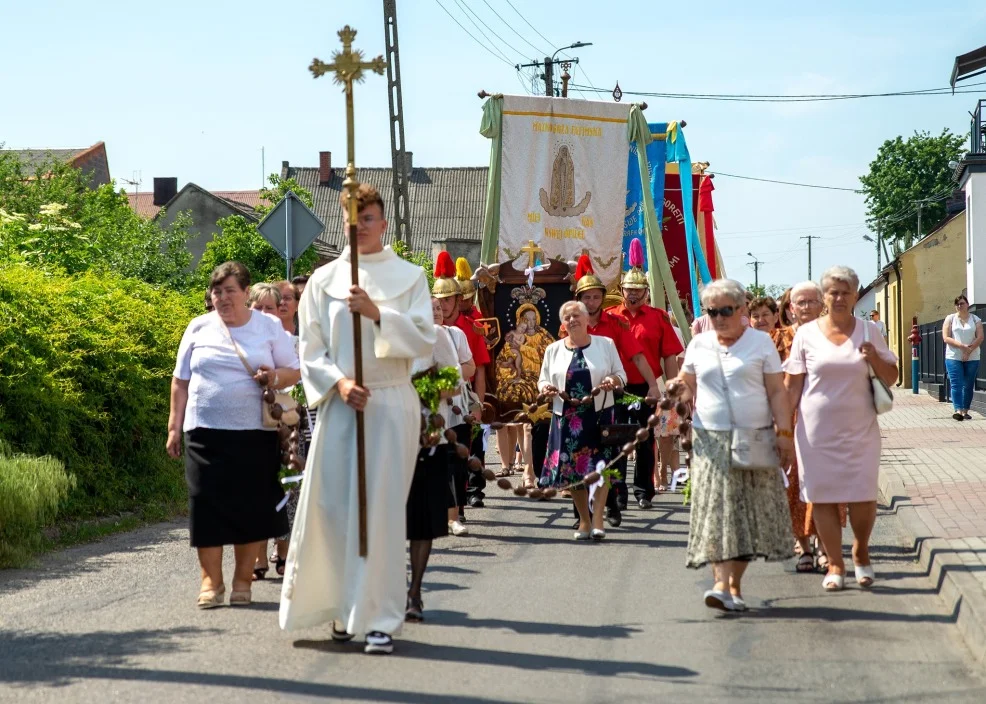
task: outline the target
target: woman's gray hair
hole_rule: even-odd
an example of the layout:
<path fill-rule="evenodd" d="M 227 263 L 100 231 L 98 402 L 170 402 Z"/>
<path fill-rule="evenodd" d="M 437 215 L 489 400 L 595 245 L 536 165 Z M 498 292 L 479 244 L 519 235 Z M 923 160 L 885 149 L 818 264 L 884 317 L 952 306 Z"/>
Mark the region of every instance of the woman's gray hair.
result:
<path fill-rule="evenodd" d="M 269 295 L 273 297 L 276 305 L 280 305 L 282 296 L 280 289 L 276 284 L 263 282 L 254 284 L 250 287 L 247 305 L 251 307 L 258 301 Z"/>
<path fill-rule="evenodd" d="M 702 306 L 707 307 L 713 299 L 721 296 L 730 298 L 736 306 L 742 306 L 746 304 L 746 289 L 737 281 L 729 279 L 718 279 L 705 286 L 700 295 Z"/>
<path fill-rule="evenodd" d="M 562 304 L 559 310 L 559 319 L 563 321 L 566 310 L 571 307 L 578 307 L 582 313 L 584 315 L 588 317 L 589 314 L 586 305 L 580 301 L 570 300 Z"/>
<path fill-rule="evenodd" d="M 823 274 L 820 280 L 821 287 L 824 292 L 828 281 L 836 281 L 847 284 L 854 295 L 859 289 L 859 279 L 854 270 L 846 266 L 836 265 L 826 270 Z"/>
<path fill-rule="evenodd" d="M 796 284 L 792 288 L 790 294 L 790 299 L 792 300 L 799 294 L 808 290 L 814 291 L 817 293 L 819 302 L 821 302 L 823 294 L 821 286 L 813 280 L 807 280 Z"/>

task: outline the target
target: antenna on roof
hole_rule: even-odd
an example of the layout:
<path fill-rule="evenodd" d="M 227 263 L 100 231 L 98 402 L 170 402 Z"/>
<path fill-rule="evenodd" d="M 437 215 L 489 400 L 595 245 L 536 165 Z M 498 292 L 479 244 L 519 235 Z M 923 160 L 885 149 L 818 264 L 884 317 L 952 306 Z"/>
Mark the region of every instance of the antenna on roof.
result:
<path fill-rule="evenodd" d="M 120 179 L 125 183 L 131 186 L 135 195 L 138 193 L 140 185 L 142 184 L 142 171 L 134 170 L 132 173 L 132 179 Z"/>

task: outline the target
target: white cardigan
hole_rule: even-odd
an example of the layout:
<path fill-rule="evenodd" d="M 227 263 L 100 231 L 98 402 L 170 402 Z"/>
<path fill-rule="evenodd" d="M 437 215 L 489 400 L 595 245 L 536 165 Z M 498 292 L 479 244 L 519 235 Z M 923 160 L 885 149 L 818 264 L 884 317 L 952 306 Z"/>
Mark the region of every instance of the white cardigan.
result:
<path fill-rule="evenodd" d="M 591 375 L 592 386 L 597 387 L 606 376 L 616 376 L 626 383 L 626 374 L 615 345 L 611 339 L 603 336 L 590 335 L 590 346 L 583 348 L 583 354 Z M 575 352 L 567 347 L 563 338 L 548 346 L 545 352 L 538 384 L 539 392 L 549 385 L 561 390 L 565 390 L 567 373 Z M 595 397 L 595 408 L 597 412 L 614 405 L 614 394 L 601 393 Z M 563 415 L 565 403 L 560 396 L 554 398 L 553 411 L 554 415 Z"/>

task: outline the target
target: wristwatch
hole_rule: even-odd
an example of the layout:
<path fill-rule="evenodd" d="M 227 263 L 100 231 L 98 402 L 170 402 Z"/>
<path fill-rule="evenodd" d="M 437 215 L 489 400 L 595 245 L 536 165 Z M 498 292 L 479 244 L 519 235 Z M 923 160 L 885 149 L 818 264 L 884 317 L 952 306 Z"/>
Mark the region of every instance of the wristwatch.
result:
<path fill-rule="evenodd" d="M 786 438 L 793 439 L 793 431 L 786 429 L 780 429 L 776 431 L 777 437 L 781 437 Z"/>

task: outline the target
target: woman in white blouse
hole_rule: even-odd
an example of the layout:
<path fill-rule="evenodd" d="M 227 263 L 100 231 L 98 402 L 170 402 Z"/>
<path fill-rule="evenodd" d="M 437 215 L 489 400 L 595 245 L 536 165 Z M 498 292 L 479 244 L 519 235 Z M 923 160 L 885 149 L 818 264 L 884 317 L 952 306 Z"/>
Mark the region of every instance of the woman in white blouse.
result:
<path fill-rule="evenodd" d="M 299 360 L 291 338 L 277 319 L 246 307 L 250 276 L 246 267 L 238 262 L 227 262 L 214 269 L 209 285 L 216 310 L 191 320 L 180 342 L 172 381 L 167 451 L 173 458 L 181 457 L 183 436 L 190 509 L 190 542 L 197 550 L 202 573 L 198 608 L 212 608 L 223 604 L 225 591 L 222 568 L 223 545 L 234 545 L 236 564 L 232 582 L 231 605 L 250 604 L 255 557 L 267 539 L 286 533 L 287 520 L 276 508 L 283 495 L 278 480 L 281 455 L 277 430 L 262 425 L 262 390 L 257 381 L 261 374 L 269 374 L 272 389 L 291 386 L 300 379 Z M 256 373 L 250 377 L 234 345 L 238 347 Z"/>
<path fill-rule="evenodd" d="M 620 448 L 602 445 L 600 426 L 614 423 L 614 393 L 625 384 L 625 372 L 614 343 L 609 338 L 591 335 L 588 331 L 588 311 L 581 301 L 568 301 L 560 307 L 559 316 L 568 335 L 546 347 L 537 388 L 551 400 L 552 412 L 547 452 L 539 482 L 542 488 L 567 487 L 581 480 L 595 469 L 597 462 L 610 460 L 618 454 Z M 596 489 L 593 500 L 595 506 L 601 507 L 590 516 L 588 491 L 580 483 L 571 493 L 579 517 L 579 525 L 574 537 L 578 540 L 601 540 L 606 537 L 602 525 L 609 484 L 607 479 Z M 592 390 L 597 387 L 603 392 L 592 398 Z"/>
<path fill-rule="evenodd" d="M 945 346 L 945 365 L 949 379 L 954 412 L 953 417 L 956 421 L 971 420 L 970 409 L 980 362 L 981 348 L 984 338 L 982 321 L 975 315 L 970 313 L 968 300 L 965 295 L 960 295 L 953 300 L 957 313 L 947 316 L 943 324 L 943 339 Z"/>
<path fill-rule="evenodd" d="M 781 469 L 790 467 L 794 452 L 790 412 L 779 355 L 769 335 L 746 325 L 745 319 L 748 314 L 744 287 L 734 280 L 716 280 L 704 288 L 700 297 L 712 329 L 692 337 L 679 378 L 687 387 L 683 400 L 695 399 L 692 436 L 693 454 L 691 469 L 691 513 L 686 565 L 697 569 L 711 563 L 714 587 L 704 593 L 703 600 L 708 607 L 734 611 L 746 610 L 740 584 L 748 563 L 759 556 L 769 560 L 784 560 L 792 555 L 791 521 Z M 736 429 L 762 429 L 776 436 L 777 466 L 765 469 L 735 469 L 730 446 Z"/>

